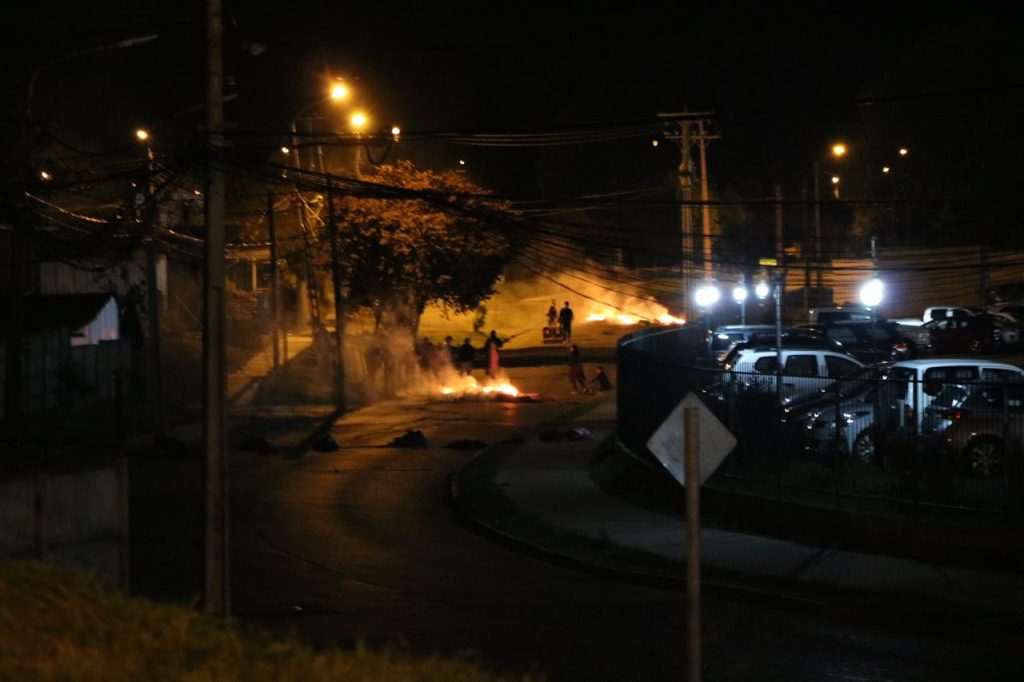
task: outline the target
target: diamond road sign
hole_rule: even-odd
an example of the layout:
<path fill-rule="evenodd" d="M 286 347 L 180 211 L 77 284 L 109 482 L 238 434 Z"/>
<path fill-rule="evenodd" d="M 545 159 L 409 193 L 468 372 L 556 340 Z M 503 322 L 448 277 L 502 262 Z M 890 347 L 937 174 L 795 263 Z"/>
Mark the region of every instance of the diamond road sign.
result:
<path fill-rule="evenodd" d="M 684 439 L 683 409 L 688 408 L 698 408 L 699 445 L 699 466 L 700 482 L 702 486 L 735 446 L 737 442 L 735 438 L 695 394 L 689 393 L 648 440 L 647 445 L 651 451 L 679 483 L 685 486 L 684 463 Z"/>

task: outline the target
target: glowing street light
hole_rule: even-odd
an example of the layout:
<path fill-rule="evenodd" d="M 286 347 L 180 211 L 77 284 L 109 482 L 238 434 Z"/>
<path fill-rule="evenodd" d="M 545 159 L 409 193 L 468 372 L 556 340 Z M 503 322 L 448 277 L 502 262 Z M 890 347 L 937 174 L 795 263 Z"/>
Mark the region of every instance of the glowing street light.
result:
<path fill-rule="evenodd" d="M 401 130 L 399 126 L 395 125 L 391 128 L 391 134 L 394 138 L 398 138 L 401 134 Z"/>
<path fill-rule="evenodd" d="M 710 308 L 720 300 L 720 292 L 717 287 L 709 284 L 699 286 L 695 293 L 695 301 L 697 305 L 703 308 Z"/>
<path fill-rule="evenodd" d="M 281 146 L 280 150 L 282 154 L 286 155 L 290 154 L 291 150 L 288 146 Z"/>
<path fill-rule="evenodd" d="M 148 141 L 150 137 L 149 132 L 144 129 L 140 128 L 135 131 L 135 135 L 138 140 L 142 142 Z"/>
<path fill-rule="evenodd" d="M 49 181 L 53 179 L 53 177 L 50 173 L 45 170 L 40 170 L 39 175 L 40 179 L 44 181 Z"/>
<path fill-rule="evenodd" d="M 366 126 L 368 122 L 367 116 L 362 112 L 354 112 L 350 118 L 350 124 L 354 129 L 359 130 Z"/>
<path fill-rule="evenodd" d="M 877 278 L 873 278 L 862 285 L 859 292 L 859 296 L 862 303 L 869 308 L 875 308 L 880 304 L 884 296 L 884 285 L 882 281 Z"/>
<path fill-rule="evenodd" d="M 843 156 L 847 153 L 847 148 L 845 144 L 841 143 L 836 143 L 832 145 L 831 151 L 833 156 L 838 158 Z"/>
<path fill-rule="evenodd" d="M 881 168 L 883 174 L 887 174 L 890 173 L 891 169 L 889 166 L 883 166 L 882 169 Z"/>
<path fill-rule="evenodd" d="M 335 101 L 340 101 L 346 99 L 350 93 L 349 89 L 344 83 L 337 81 L 331 86 L 329 97 Z"/>
<path fill-rule="evenodd" d="M 900 156 L 904 156 L 908 155 L 909 151 L 906 147 L 902 147 L 900 148 L 899 148 L 898 152 Z"/>
<path fill-rule="evenodd" d="M 764 300 L 770 295 L 770 287 L 766 282 L 762 281 L 755 286 L 755 294 L 759 300 Z"/>

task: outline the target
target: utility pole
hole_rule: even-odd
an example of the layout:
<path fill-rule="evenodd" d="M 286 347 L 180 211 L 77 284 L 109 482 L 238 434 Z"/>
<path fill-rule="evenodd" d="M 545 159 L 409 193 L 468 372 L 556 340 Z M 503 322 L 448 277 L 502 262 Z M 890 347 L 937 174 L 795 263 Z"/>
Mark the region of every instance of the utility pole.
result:
<path fill-rule="evenodd" d="M 781 265 L 784 259 L 783 222 L 783 216 L 782 193 L 781 185 L 776 184 L 774 188 L 775 200 L 775 249 L 776 257 Z"/>
<path fill-rule="evenodd" d="M 205 243 L 203 363 L 204 375 L 204 438 L 206 457 L 206 521 L 205 606 L 206 612 L 226 618 L 230 615 L 228 519 L 228 472 L 226 422 L 225 254 L 225 180 L 220 158 L 224 146 L 222 28 L 222 0 L 207 0 L 207 49 L 206 72 L 207 97 L 206 144 L 207 184 L 205 207 L 206 229 Z"/>
<path fill-rule="evenodd" d="M 709 187 L 706 148 L 709 141 L 721 137 L 709 135 L 705 126 L 706 120 L 697 120 L 697 133 L 694 138 L 699 146 L 699 158 L 701 178 L 702 225 L 704 277 L 706 283 L 713 282 L 713 266 Z"/>
<path fill-rule="evenodd" d="M 335 373 L 336 405 L 341 409 L 345 409 L 345 381 L 344 348 L 345 312 L 340 267 L 340 259 L 337 222 L 335 217 L 332 184 L 329 180 L 326 197 L 328 204 L 328 220 L 331 245 L 333 292 L 336 322 L 335 329 L 335 352 L 334 365 Z"/>
<path fill-rule="evenodd" d="M 699 137 L 700 132 L 695 136 L 694 131 L 695 125 L 703 117 L 708 116 L 707 112 L 685 112 L 659 113 L 659 118 L 666 119 L 671 126 L 665 137 L 669 140 L 675 141 L 680 151 L 680 159 L 678 167 L 682 254 L 680 272 L 681 276 L 683 317 L 689 321 L 693 318 L 695 311 L 691 299 L 693 280 L 692 272 L 695 254 L 693 228 L 693 170 L 692 149 L 695 137 Z M 710 263 L 710 259 L 706 259 L 706 263 Z M 705 244 L 710 245 L 710 239 Z"/>

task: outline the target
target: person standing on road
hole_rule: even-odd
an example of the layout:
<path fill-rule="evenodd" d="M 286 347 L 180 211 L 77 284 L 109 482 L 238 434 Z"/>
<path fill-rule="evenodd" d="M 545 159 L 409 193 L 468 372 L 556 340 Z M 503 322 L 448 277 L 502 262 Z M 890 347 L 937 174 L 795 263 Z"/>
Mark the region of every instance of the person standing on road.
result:
<path fill-rule="evenodd" d="M 554 327 L 558 319 L 559 313 L 556 304 L 555 300 L 552 300 L 549 308 L 547 312 L 547 327 Z"/>
<path fill-rule="evenodd" d="M 563 333 L 565 343 L 571 342 L 572 325 L 574 317 L 574 313 L 570 306 L 569 301 L 565 301 L 564 306 L 559 313 L 558 320 Z"/>
<path fill-rule="evenodd" d="M 500 369 L 500 349 L 505 342 L 497 336 L 496 330 L 492 330 L 485 344 L 485 350 L 487 354 L 488 361 L 487 368 L 487 374 L 491 379 L 496 378 Z"/>
<path fill-rule="evenodd" d="M 579 348 L 576 344 L 572 344 L 570 349 L 568 366 L 569 368 L 569 377 L 573 390 L 573 394 L 580 392 L 586 392 L 586 380 L 583 368 L 582 357 Z"/>
<path fill-rule="evenodd" d="M 471 376 L 476 353 L 476 349 L 472 346 L 470 338 L 466 337 L 462 345 L 457 348 L 457 362 L 460 375 Z"/>

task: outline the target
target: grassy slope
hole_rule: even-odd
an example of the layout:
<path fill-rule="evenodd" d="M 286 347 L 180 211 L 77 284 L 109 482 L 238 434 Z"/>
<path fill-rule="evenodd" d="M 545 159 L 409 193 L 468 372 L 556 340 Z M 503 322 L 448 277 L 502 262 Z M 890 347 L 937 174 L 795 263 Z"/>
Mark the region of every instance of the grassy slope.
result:
<path fill-rule="evenodd" d="M 316 651 L 296 640 L 273 639 L 265 634 L 218 621 L 187 608 L 129 598 L 109 590 L 93 577 L 37 562 L 0 560 L 0 680 L 74 680 L 78 681 L 155 680 L 316 682 L 321 680 L 487 682 L 536 679 L 502 677 L 491 674 L 472 662 L 442 658 L 414 659 L 366 649 Z"/>

